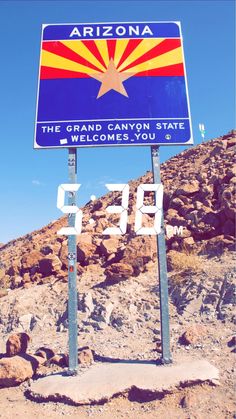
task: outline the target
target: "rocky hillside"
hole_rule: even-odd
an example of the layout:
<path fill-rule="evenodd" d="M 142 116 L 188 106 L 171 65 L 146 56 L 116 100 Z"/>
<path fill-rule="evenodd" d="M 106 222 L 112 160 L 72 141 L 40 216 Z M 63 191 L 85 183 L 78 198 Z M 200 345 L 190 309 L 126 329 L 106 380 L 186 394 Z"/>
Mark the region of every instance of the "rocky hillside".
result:
<path fill-rule="evenodd" d="M 236 130 L 230 133 L 186 150 L 161 165 L 162 181 L 164 185 L 164 203 L 166 230 L 166 241 L 170 259 L 174 252 L 185 252 L 211 256 L 222 254 L 225 249 L 234 250 L 235 214 L 234 199 L 236 179 L 236 169 L 234 163 L 234 147 L 236 139 Z M 119 215 L 106 213 L 107 205 L 120 205 L 120 192 L 110 193 L 94 201 L 89 202 L 83 209 L 83 225 L 82 234 L 77 237 L 77 247 L 78 275 L 92 270 L 96 273 L 96 267 L 103 270 L 107 283 L 115 283 L 120 280 L 132 276 L 137 276 L 149 269 L 150 264 L 156 260 L 156 241 L 154 236 L 136 236 L 134 232 L 134 215 L 137 186 L 141 183 L 152 183 L 152 172 L 147 172 L 143 177 L 130 182 L 130 208 L 127 234 L 120 236 L 103 236 L 102 231 L 109 226 L 116 226 L 119 220 Z M 38 230 L 10 242 L 0 247 L 0 289 L 1 295 L 5 294 L 9 288 L 28 287 L 33 284 L 41 284 L 67 278 L 67 238 L 56 234 L 60 227 L 67 225 L 67 218 L 63 217 Z M 144 225 L 150 225 L 154 218 L 146 214 L 143 218 Z M 144 204 L 152 203 L 153 193 L 146 193 Z M 88 223 L 92 216 L 94 224 Z"/>
<path fill-rule="evenodd" d="M 219 369 L 221 385 L 192 384 L 162 393 L 139 392 L 135 389 L 102 405 L 71 406 L 53 402 L 41 403 L 31 402 L 29 378 L 33 379 L 57 372 L 64 372 L 68 365 L 68 322 L 67 237 L 57 235 L 57 231 L 68 223 L 65 217 L 51 223 L 43 228 L 0 247 L 0 403 L 4 418 L 13 418 L 16 411 L 32 418 L 40 417 L 57 418 L 62 416 L 108 418 L 188 418 L 233 418 L 235 411 L 234 359 L 235 355 L 234 320 L 235 316 L 234 303 L 235 262 L 234 241 L 234 190 L 236 175 L 233 164 L 236 130 L 222 137 L 212 140 L 187 150 L 162 164 L 162 180 L 164 184 L 164 202 L 168 259 L 170 330 L 170 345 L 174 362 L 184 359 L 206 359 Z M 84 216 L 82 234 L 77 237 L 78 280 L 77 285 L 78 352 L 79 374 L 92 364 L 118 360 L 149 362 L 160 358 L 161 344 L 159 288 L 157 277 L 156 242 L 155 236 L 137 236 L 134 232 L 134 216 L 137 186 L 141 183 L 152 183 L 152 176 L 149 171 L 139 179 L 130 182 L 130 204 L 127 233 L 122 236 L 105 236 L 101 233 L 106 227 L 118 224 L 119 215 L 106 213 L 107 205 L 120 205 L 120 193 L 110 193 L 86 205 L 83 209 Z M 143 225 L 153 225 L 153 217 L 146 215 L 143 219 Z M 145 204 L 152 203 L 154 193 L 146 193 Z M 94 224 L 88 223 L 92 217 Z"/>

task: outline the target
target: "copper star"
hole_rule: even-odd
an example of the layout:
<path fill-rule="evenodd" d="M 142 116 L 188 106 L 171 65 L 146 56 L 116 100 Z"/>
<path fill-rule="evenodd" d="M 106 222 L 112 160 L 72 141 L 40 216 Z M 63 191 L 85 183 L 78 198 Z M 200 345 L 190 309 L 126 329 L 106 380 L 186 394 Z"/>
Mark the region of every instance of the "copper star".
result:
<path fill-rule="evenodd" d="M 91 77 L 101 82 L 100 90 L 99 91 L 97 97 L 98 98 L 102 96 L 111 90 L 114 90 L 123 95 L 127 97 L 128 97 L 128 95 L 125 88 L 122 82 L 133 76 L 136 73 L 120 73 L 116 68 L 113 59 L 111 59 L 108 66 L 107 70 L 103 73 L 100 73 L 90 74 Z"/>

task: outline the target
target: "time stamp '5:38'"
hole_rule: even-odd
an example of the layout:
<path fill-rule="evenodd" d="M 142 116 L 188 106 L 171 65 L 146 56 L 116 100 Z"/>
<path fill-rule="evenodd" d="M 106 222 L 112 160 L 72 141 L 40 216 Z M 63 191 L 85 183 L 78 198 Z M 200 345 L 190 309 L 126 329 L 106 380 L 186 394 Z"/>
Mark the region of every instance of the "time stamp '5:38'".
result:
<path fill-rule="evenodd" d="M 136 208 L 135 217 L 134 230 L 137 235 L 155 235 L 160 234 L 161 230 L 163 199 L 163 184 L 140 184 L 137 189 Z M 77 235 L 81 234 L 83 213 L 76 205 L 65 205 L 65 200 L 66 192 L 73 195 L 80 188 L 81 184 L 62 184 L 58 187 L 57 206 L 64 214 L 75 214 L 73 227 L 70 226 L 61 228 L 57 233 L 59 235 Z M 115 227 L 108 227 L 101 233 L 107 235 L 120 235 L 125 234 L 127 230 L 129 198 L 129 184 L 106 184 L 107 189 L 110 191 L 118 191 L 122 192 L 121 201 L 121 205 L 112 205 L 107 207 L 106 210 L 109 214 L 120 214 L 119 226 Z M 143 214 L 154 214 L 154 221 L 152 227 L 142 227 L 142 218 Z M 155 192 L 155 205 L 144 205 L 144 198 L 145 192 Z"/>

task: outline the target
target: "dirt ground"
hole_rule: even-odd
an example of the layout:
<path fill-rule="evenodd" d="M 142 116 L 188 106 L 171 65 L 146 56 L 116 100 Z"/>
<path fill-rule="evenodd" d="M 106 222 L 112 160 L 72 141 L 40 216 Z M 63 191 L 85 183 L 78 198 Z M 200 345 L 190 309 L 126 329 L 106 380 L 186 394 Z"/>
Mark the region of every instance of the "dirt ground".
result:
<path fill-rule="evenodd" d="M 171 418 L 182 419 L 227 418 L 233 418 L 235 409 L 234 398 L 234 355 L 227 343 L 232 335 L 231 325 L 226 325 L 222 328 L 216 320 L 208 326 L 209 335 L 202 346 L 198 347 L 174 345 L 172 351 L 174 359 L 184 356 L 195 358 L 205 358 L 220 370 L 220 386 L 214 386 L 206 383 L 180 389 L 172 394 L 160 394 L 155 395 L 141 394 L 134 390 L 129 395 L 122 395 L 102 405 L 84 406 L 73 406 L 57 402 L 33 401 L 26 395 L 30 382 L 24 383 L 18 387 L 0 389 L 0 417 L 5 419 L 20 418 L 57 418 L 63 416 L 69 416 L 73 418 L 87 418 L 91 417 L 104 419 L 113 418 L 167 419 Z M 42 366 L 42 374 L 44 373 Z"/>
<path fill-rule="evenodd" d="M 46 402 L 39 403 L 28 400 L 24 395 L 26 385 L 21 385 L 20 387 L 12 389 L 2 389 L 0 393 L 0 399 L 1 409 L 0 418 L 7 418 L 56 418 L 64 416 L 69 416 L 72 418 L 99 418 L 103 419 L 120 418 L 140 419 L 144 418 L 151 419 L 157 419 L 161 418 L 166 419 L 182 419 L 225 418 L 233 418 L 233 394 L 225 395 L 225 389 L 221 387 L 215 388 L 204 384 L 193 388 L 181 389 L 176 393 L 166 395 L 162 398 L 146 402 L 138 401 L 132 401 L 132 397 L 137 397 L 137 395 L 132 395 L 128 398 L 124 396 L 118 397 L 103 405 L 93 406 L 70 406 L 62 403 Z"/>
<path fill-rule="evenodd" d="M 174 306 L 172 296 L 170 300 L 170 320 L 171 350 L 174 362 L 182 358 L 206 359 L 219 369 L 220 377 L 220 385 L 200 384 L 180 388 L 172 393 L 150 395 L 133 390 L 128 394 L 120 395 L 101 405 L 74 406 L 59 402 L 32 401 L 28 395 L 30 380 L 17 387 L 0 389 L 0 418 L 8 419 L 19 418 L 59 418 L 66 415 L 72 418 L 124 419 L 227 419 L 234 418 L 235 408 L 234 382 L 235 353 L 231 343 L 234 331 L 232 319 L 232 306 L 226 298 L 224 307 L 227 316 L 220 320 L 215 314 L 214 304 L 209 305 L 211 311 L 206 314 L 201 314 L 196 304 L 194 313 L 190 311 L 199 298 L 192 294 L 193 300 L 190 300 L 186 310 L 182 314 L 178 310 L 178 304 Z M 78 339 L 80 347 L 87 345 L 102 357 L 151 360 L 159 358 L 160 354 L 157 349 L 160 338 L 160 319 L 158 297 L 156 291 L 156 276 L 154 266 L 145 274 L 105 289 L 94 289 L 89 275 L 78 285 L 80 292 L 92 292 L 95 306 L 99 307 L 107 301 L 117 302 L 114 310 L 114 319 L 123 318 L 123 323 L 115 328 L 113 323 L 105 326 L 103 321 L 85 320 L 85 312 L 79 312 L 80 325 Z M 33 312 L 37 321 L 30 333 L 32 340 L 28 351 L 32 353 L 41 346 L 53 348 L 56 353 L 65 353 L 67 347 L 68 329 L 57 325 L 64 319 L 67 284 L 57 282 L 53 285 L 46 284 L 25 289 L 13 289 L 7 296 L 1 299 L 1 315 L 0 352 L 4 352 L 7 336 L 19 327 L 14 322 L 16 317 L 29 312 Z M 204 282 L 208 300 L 220 276 L 232 270 L 233 262 L 232 255 L 228 256 L 205 265 Z M 185 345 L 180 343 L 179 338 L 187 327 L 201 323 L 205 329 L 205 334 L 197 344 Z M 57 367 L 42 367 L 38 370 L 38 376 L 52 373 Z M 196 284 L 203 279 L 203 275 L 194 280 Z M 180 294 L 179 304 L 184 302 Z"/>

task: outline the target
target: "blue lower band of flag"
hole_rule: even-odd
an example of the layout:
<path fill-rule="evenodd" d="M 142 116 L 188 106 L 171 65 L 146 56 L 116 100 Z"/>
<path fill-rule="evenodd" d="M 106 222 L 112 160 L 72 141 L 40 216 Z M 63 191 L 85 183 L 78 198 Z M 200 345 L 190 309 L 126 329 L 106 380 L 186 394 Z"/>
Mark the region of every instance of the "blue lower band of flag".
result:
<path fill-rule="evenodd" d="M 147 118 L 188 118 L 189 116 L 185 81 L 183 76 L 161 77 L 132 77 L 122 82 L 129 96 L 127 97 L 113 90 L 111 90 L 99 98 L 97 98 L 101 83 L 93 78 L 76 79 L 41 80 L 38 107 L 37 122 L 48 120 L 54 121 L 81 120 L 124 119 Z"/>

